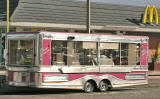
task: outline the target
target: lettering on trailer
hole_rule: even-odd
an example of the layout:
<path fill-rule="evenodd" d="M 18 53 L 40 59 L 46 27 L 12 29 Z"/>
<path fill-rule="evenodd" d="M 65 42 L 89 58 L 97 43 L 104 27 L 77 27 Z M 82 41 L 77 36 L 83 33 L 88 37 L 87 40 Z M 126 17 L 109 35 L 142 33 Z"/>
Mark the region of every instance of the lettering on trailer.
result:
<path fill-rule="evenodd" d="M 148 6 L 146 6 L 143 17 L 143 21 L 142 19 L 143 23 L 144 24 L 148 23 L 146 21 L 148 20 L 150 24 L 151 23 L 153 22 L 153 19 L 155 19 L 155 24 L 159 24 L 158 14 L 156 6 L 152 6 L 151 8 L 148 4 Z M 148 18 L 147 20 L 148 14 L 148 10 L 149 12 L 149 20 Z M 155 18 L 152 17 L 156 16 L 155 17 Z M 156 15 L 153 15 L 154 14 Z"/>
<path fill-rule="evenodd" d="M 43 34 L 43 36 L 42 34 L 43 38 L 49 39 L 53 39 L 54 37 L 50 34 Z"/>
<path fill-rule="evenodd" d="M 43 74 L 43 79 L 41 80 L 45 83 L 52 82 L 67 82 L 68 80 L 68 75 L 66 74 Z"/>

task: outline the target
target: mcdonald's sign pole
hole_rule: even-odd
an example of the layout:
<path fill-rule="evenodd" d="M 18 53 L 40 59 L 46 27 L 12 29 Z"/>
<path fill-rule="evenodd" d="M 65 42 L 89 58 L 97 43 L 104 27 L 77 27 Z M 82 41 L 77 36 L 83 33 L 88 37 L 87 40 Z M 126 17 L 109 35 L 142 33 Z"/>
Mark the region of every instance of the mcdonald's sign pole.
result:
<path fill-rule="evenodd" d="M 7 0 L 7 34 L 9 31 L 9 26 L 10 28 L 9 23 L 9 0 Z"/>
<path fill-rule="evenodd" d="M 146 6 L 144 13 L 143 20 L 143 24 L 146 24 L 147 17 L 148 15 L 148 10 L 149 12 L 149 20 L 148 18 L 150 24 L 151 23 L 153 22 L 153 17 L 154 15 L 152 14 L 155 14 L 155 24 L 159 24 L 158 14 L 156 6 L 152 6 L 151 8 L 148 4 L 148 6 Z"/>

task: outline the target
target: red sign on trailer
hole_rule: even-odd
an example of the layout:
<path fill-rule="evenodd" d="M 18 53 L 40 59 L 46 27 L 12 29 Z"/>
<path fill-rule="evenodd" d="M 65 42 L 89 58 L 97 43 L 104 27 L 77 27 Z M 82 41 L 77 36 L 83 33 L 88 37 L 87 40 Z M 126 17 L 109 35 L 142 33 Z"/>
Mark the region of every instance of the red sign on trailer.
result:
<path fill-rule="evenodd" d="M 50 46 L 51 42 L 51 40 L 48 40 L 44 39 L 43 42 L 42 56 L 42 65 L 46 66 L 47 64 L 49 67 L 50 63 L 50 56 L 51 50 L 50 52 L 51 46 L 50 48 L 51 44 Z"/>
<path fill-rule="evenodd" d="M 147 66 L 147 58 L 148 48 L 147 43 L 141 43 L 141 65 L 143 66 Z"/>

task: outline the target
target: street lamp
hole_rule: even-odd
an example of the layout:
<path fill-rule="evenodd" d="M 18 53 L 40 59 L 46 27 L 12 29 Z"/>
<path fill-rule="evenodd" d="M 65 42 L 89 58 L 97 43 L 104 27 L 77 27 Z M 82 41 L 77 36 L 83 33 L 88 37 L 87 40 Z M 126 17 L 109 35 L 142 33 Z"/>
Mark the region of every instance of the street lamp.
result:
<path fill-rule="evenodd" d="M 87 29 L 87 33 L 89 33 L 89 35 L 91 30 L 90 29 L 90 0 L 87 0 L 87 23 L 86 27 Z"/>

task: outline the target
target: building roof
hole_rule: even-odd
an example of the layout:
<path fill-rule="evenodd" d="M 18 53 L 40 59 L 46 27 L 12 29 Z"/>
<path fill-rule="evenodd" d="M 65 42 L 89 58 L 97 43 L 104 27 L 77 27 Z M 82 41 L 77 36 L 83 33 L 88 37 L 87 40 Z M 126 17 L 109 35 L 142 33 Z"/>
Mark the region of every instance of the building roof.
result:
<path fill-rule="evenodd" d="M 159 4 L 160 6 L 160 0 L 90 0 L 91 2 L 102 3 L 114 4 L 123 5 L 137 6 L 146 7 L 144 6 L 149 5 L 153 6 L 154 5 L 158 7 L 156 8 L 160 8 Z M 85 0 L 74 0 L 77 1 L 87 1 Z"/>
<path fill-rule="evenodd" d="M 10 13 L 11 13 L 11 17 L 10 18 L 11 22 L 21 22 L 38 23 L 57 24 L 61 24 L 66 25 L 64 24 L 78 25 L 82 25 L 82 26 L 86 25 L 86 2 L 70 0 L 10 0 L 11 7 L 10 8 L 12 9 Z M 101 26 L 105 27 L 110 26 L 124 26 L 148 28 L 159 28 L 160 26 L 158 25 L 150 26 L 152 25 L 141 25 L 141 16 L 144 12 L 145 8 L 144 7 L 140 7 L 125 5 L 121 5 L 109 4 L 103 3 L 105 4 L 93 2 L 91 4 L 91 25 L 94 26 Z M 1 21 L 5 21 L 6 17 L 5 14 L 6 14 L 5 10 L 6 6 L 1 6 L 2 8 L 2 12 L 0 12 L 2 15 L 0 18 Z M 6 0 L 0 0 L 0 5 L 6 5 Z M 160 13 L 159 9 L 157 13 Z M 160 20 L 160 15 L 159 18 Z"/>

